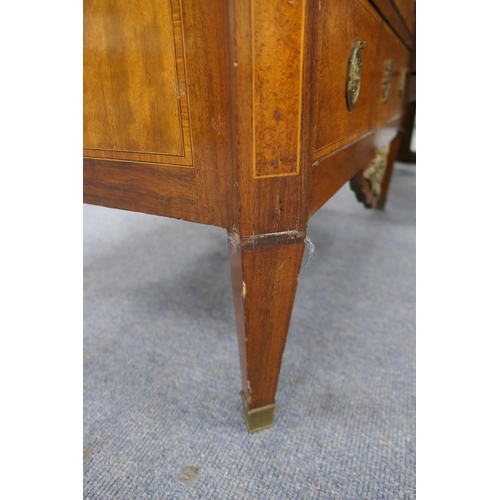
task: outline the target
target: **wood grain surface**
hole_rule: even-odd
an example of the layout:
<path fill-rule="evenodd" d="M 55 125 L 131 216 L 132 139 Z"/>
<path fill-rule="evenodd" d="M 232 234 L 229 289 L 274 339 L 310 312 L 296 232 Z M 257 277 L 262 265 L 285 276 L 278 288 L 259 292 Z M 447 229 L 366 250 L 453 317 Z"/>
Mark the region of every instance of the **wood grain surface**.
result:
<path fill-rule="evenodd" d="M 304 32 L 304 19 L 306 0 L 297 0 L 286 2 L 279 0 L 251 0 L 252 21 L 252 86 L 253 108 L 254 164 L 254 175 L 259 177 L 284 175 L 297 173 L 299 168 L 301 111 L 302 105 L 302 75 Z"/>
<path fill-rule="evenodd" d="M 403 72 L 408 69 L 409 65 L 410 54 L 406 48 L 386 24 L 382 22 L 375 65 L 374 76 L 375 82 L 371 99 L 371 105 L 372 109 L 371 114 L 370 128 L 377 128 L 389 120 L 397 116 L 402 115 L 403 109 L 403 96 L 400 92 L 401 77 Z M 392 60 L 392 69 L 387 101 L 385 103 L 382 98 L 384 77 L 388 60 Z"/>
<path fill-rule="evenodd" d="M 220 42 L 229 38 L 226 0 L 214 0 L 208 3 L 195 0 L 154 0 L 146 5 L 136 0 L 84 0 L 84 68 L 85 82 L 84 105 L 84 147 L 116 148 L 105 151 L 87 148 L 84 163 L 84 198 L 86 202 L 168 216 L 225 227 L 232 227 L 233 209 L 233 193 L 231 116 L 228 44 Z M 155 199 L 159 192 L 166 198 L 163 203 Z M 182 179 L 178 188 L 174 186 L 173 179 Z M 151 150 L 170 154 L 152 155 Z M 172 156 L 181 153 L 183 143 L 185 156 Z M 189 175 L 174 170 L 190 170 Z"/>
<path fill-rule="evenodd" d="M 393 30 L 403 43 L 410 49 L 413 43 L 414 37 L 406 22 L 402 17 L 392 0 L 370 0 L 381 16 L 385 21 Z"/>
<path fill-rule="evenodd" d="M 367 1 L 347 0 L 322 0 L 320 14 L 318 42 L 318 59 L 317 90 L 315 115 L 316 119 L 314 160 L 324 156 L 347 143 L 351 142 L 369 130 L 373 88 L 376 83 L 376 59 L 381 20 L 377 13 Z M 360 51 L 362 62 L 362 74 L 359 98 L 352 111 L 348 110 L 346 98 L 346 82 L 349 56 L 357 38 L 366 44 L 366 48 Z"/>
<path fill-rule="evenodd" d="M 144 3 L 138 0 L 86 0 L 84 22 L 84 152 L 86 157 L 96 157 L 182 165 L 192 165 L 190 129 L 182 30 L 178 0 L 151 0 L 145 10 Z"/>
<path fill-rule="evenodd" d="M 410 32 L 413 34 L 415 33 L 416 4 L 415 0 L 393 0 L 394 3 L 397 10 L 400 14 Z"/>
<path fill-rule="evenodd" d="M 405 66 L 408 28 L 391 0 L 377 0 L 377 9 L 367 0 L 163 0 L 84 0 L 84 147 L 84 202 L 226 227 L 230 236 L 230 257 L 244 397 L 250 411 L 273 403 L 304 250 L 308 219 L 355 174 L 368 167 L 376 149 L 391 143 L 398 132 L 402 102 L 399 96 L 399 76 Z M 361 52 L 363 71 L 360 96 L 354 109 L 348 112 L 345 91 L 348 61 L 356 38 L 368 44 Z M 387 103 L 380 105 L 383 64 L 387 58 L 394 58 L 393 80 Z M 390 27 L 378 13 L 390 18 Z"/>

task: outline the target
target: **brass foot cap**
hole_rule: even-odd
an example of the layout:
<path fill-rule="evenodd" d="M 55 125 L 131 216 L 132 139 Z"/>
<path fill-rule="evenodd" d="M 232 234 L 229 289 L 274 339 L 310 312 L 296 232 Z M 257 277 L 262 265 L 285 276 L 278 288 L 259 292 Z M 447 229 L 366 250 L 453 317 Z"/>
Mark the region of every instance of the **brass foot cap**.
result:
<path fill-rule="evenodd" d="M 241 395 L 243 403 L 243 415 L 247 425 L 248 431 L 252 433 L 272 427 L 274 412 L 277 404 L 273 404 L 250 410 L 249 411 L 248 406 L 242 391 Z"/>
<path fill-rule="evenodd" d="M 384 211 L 385 209 L 386 200 L 384 199 L 378 199 L 376 204 L 376 208 L 377 210 Z"/>

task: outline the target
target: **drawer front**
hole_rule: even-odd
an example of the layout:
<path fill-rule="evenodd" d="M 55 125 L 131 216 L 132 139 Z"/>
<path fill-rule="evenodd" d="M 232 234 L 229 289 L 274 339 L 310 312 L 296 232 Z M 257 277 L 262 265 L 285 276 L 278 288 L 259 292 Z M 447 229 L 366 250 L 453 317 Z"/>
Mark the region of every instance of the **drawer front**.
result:
<path fill-rule="evenodd" d="M 371 128 L 375 128 L 381 125 L 390 119 L 395 117 L 402 113 L 404 90 L 409 61 L 409 53 L 406 48 L 387 25 L 383 22 L 381 30 L 375 70 L 374 69 L 375 83 L 373 87 L 372 104 L 372 111 L 370 125 Z"/>
<path fill-rule="evenodd" d="M 373 71 L 376 67 L 377 48 L 381 19 L 371 6 L 363 0 L 321 0 L 320 22 L 318 46 L 319 58 L 316 105 L 316 135 L 314 160 L 324 156 L 344 144 L 365 133 L 369 127 L 370 109 L 376 75 Z M 346 85 L 350 55 L 357 39 L 361 42 L 366 42 L 366 48 L 360 50 L 362 68 L 358 98 L 353 108 L 349 111 L 346 95 Z"/>
<path fill-rule="evenodd" d="M 176 218 L 225 227 L 233 227 L 233 177 L 231 168 L 232 156 L 229 47 L 226 42 L 229 38 L 229 20 L 226 0 L 147 0 L 84 0 L 84 201 L 88 203 Z"/>

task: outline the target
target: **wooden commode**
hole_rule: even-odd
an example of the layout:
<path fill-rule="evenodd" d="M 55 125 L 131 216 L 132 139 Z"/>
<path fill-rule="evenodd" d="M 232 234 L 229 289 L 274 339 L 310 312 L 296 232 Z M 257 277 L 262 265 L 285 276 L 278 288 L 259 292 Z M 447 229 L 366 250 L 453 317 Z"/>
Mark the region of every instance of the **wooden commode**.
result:
<path fill-rule="evenodd" d="M 305 245 L 308 219 L 349 180 L 358 199 L 368 207 L 383 208 L 398 147 L 410 57 L 415 37 L 415 4 L 409 0 L 84 0 L 84 202 L 98 205 L 170 217 L 227 228 L 229 235 L 229 251 L 241 366 L 244 415 L 251 432 L 272 426 L 276 388 Z"/>

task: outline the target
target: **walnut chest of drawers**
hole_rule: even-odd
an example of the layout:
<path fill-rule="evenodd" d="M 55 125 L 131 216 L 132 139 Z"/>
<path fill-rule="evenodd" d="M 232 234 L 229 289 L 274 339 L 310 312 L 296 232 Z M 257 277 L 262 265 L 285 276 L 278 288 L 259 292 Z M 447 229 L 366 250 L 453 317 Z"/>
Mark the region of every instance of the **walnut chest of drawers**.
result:
<path fill-rule="evenodd" d="M 241 366 L 244 415 L 251 432 L 272 425 L 276 388 L 305 245 L 308 219 L 348 181 L 364 206 L 381 208 L 386 199 L 405 101 L 406 76 L 414 38 L 414 2 L 405 0 L 84 0 L 84 202 L 170 217 L 227 228 Z"/>

